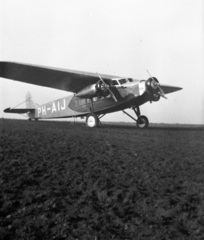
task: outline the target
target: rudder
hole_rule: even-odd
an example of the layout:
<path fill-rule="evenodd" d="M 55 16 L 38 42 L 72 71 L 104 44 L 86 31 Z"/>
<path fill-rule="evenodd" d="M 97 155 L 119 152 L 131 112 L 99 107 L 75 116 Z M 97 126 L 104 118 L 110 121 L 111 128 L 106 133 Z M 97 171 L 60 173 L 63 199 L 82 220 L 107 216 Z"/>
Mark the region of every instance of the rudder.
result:
<path fill-rule="evenodd" d="M 26 97 L 26 109 L 36 109 L 36 107 L 37 107 L 35 103 L 33 102 L 32 97 L 30 92 L 27 92 Z M 30 120 L 31 119 L 35 119 L 35 111 L 37 110 L 35 110 L 27 112 L 27 114 Z"/>
<path fill-rule="evenodd" d="M 26 108 L 36 108 L 36 104 L 33 102 L 32 97 L 30 92 L 27 92 L 26 97 Z"/>

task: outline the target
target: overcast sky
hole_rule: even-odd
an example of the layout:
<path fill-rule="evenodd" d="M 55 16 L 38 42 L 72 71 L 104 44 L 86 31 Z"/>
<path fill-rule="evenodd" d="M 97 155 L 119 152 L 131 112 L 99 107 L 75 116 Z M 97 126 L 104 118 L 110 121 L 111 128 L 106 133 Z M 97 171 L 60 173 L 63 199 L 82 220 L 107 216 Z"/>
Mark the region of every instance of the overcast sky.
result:
<path fill-rule="evenodd" d="M 162 99 L 158 102 L 141 106 L 141 112 L 148 117 L 150 122 L 157 123 L 179 123 L 204 124 L 204 17 L 204 1 L 198 0 L 95 0 L 0 0 L 0 61 L 13 61 L 40 65 L 116 75 L 124 77 L 132 77 L 138 79 L 148 79 L 146 69 L 163 84 L 182 87 L 183 90 L 167 95 L 168 100 Z M 0 78 L 0 117 L 11 118 L 23 118 L 19 115 L 7 114 L 3 113 L 3 109 L 15 106 L 24 101 L 26 93 L 30 91 L 34 99 L 39 105 L 71 94 L 63 91 L 40 87 Z M 112 121 L 133 121 L 121 113 L 114 113 L 106 116 L 103 120 Z"/>

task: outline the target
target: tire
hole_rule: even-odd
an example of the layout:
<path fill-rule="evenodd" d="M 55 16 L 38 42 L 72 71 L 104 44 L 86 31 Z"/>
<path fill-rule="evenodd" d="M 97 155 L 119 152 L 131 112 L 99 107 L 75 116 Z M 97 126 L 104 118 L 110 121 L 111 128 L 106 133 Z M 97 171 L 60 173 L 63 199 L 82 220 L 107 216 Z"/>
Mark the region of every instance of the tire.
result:
<path fill-rule="evenodd" d="M 92 127 L 90 128 L 98 127 L 99 123 L 99 120 L 96 114 L 92 113 L 93 114 L 89 114 L 86 119 L 86 123 L 87 127 Z"/>
<path fill-rule="evenodd" d="M 137 121 L 137 126 L 142 129 L 147 128 L 148 128 L 149 124 L 148 118 L 145 116 L 141 115 L 141 117 L 140 115 Z"/>

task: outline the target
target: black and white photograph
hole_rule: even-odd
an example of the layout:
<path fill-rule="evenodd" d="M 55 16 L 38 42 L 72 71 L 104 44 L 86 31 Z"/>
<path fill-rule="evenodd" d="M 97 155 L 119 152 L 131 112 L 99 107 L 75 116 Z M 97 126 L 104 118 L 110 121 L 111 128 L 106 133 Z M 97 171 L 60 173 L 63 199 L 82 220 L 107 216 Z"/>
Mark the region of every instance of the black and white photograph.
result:
<path fill-rule="evenodd" d="M 0 240 L 121 240 L 165 240 L 169 239 L 188 240 L 204 240 L 204 60 L 204 0 L 198 0 L 74 0 L 0 0 Z"/>

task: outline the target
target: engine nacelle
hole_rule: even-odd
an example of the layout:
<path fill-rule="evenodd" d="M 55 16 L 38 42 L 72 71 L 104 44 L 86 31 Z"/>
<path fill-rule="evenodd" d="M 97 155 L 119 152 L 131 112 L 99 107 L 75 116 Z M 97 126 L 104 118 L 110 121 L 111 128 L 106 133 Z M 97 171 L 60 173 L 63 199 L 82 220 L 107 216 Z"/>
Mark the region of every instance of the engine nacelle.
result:
<path fill-rule="evenodd" d="M 149 97 L 150 101 L 154 101 L 155 102 L 160 100 L 160 95 L 155 93 L 156 94 L 151 94 Z"/>
<path fill-rule="evenodd" d="M 74 95 L 77 97 L 82 98 L 92 98 L 98 96 L 107 96 L 109 93 L 106 87 L 103 82 L 99 81 L 95 84 L 93 84 L 86 87 Z"/>
<path fill-rule="evenodd" d="M 150 92 L 156 92 L 158 90 L 158 86 L 159 82 L 155 77 L 151 77 L 153 78 L 150 78 L 146 81 L 145 86 L 146 84 L 146 89 Z"/>
<path fill-rule="evenodd" d="M 153 78 L 149 78 L 149 79 L 145 81 L 145 80 L 140 81 L 139 85 L 139 89 L 140 95 L 146 94 L 145 95 L 148 101 L 153 101 L 155 102 L 160 100 L 160 94 L 158 94 L 159 88 L 159 82 L 154 76 Z"/>
<path fill-rule="evenodd" d="M 151 78 L 147 79 L 145 82 L 145 80 L 141 80 L 139 84 L 139 91 L 140 95 L 142 95 L 146 92 L 150 94 L 149 95 L 151 94 L 151 96 L 154 94 L 156 94 L 158 90 L 158 85 L 159 83 L 157 79 L 155 78 L 151 79 L 153 78 Z"/>
<path fill-rule="evenodd" d="M 105 96 L 109 95 L 109 92 L 107 88 L 103 82 L 99 81 L 98 81 L 96 85 L 96 89 L 99 94 L 100 95 L 105 97 Z"/>

